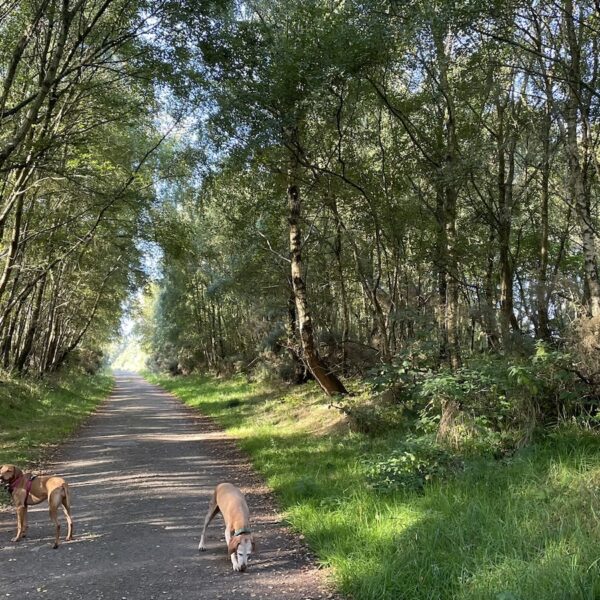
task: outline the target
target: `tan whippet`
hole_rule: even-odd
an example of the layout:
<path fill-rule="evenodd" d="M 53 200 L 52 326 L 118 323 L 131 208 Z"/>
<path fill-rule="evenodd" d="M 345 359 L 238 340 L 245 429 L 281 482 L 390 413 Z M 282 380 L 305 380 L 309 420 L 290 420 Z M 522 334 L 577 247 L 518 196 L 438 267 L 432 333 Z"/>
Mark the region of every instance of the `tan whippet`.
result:
<path fill-rule="evenodd" d="M 204 544 L 207 526 L 220 511 L 225 523 L 225 538 L 234 571 L 246 571 L 249 557 L 255 549 L 255 545 L 249 525 L 249 510 L 244 496 L 238 488 L 230 483 L 221 483 L 216 486 L 206 516 L 198 549 L 202 551 L 206 549 Z"/>

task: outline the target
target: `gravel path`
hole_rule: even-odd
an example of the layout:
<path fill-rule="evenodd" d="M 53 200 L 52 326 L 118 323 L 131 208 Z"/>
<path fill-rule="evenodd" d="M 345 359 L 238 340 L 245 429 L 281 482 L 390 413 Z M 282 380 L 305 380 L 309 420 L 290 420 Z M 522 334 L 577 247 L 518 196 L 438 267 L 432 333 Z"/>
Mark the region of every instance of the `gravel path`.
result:
<path fill-rule="evenodd" d="M 114 393 L 77 436 L 66 442 L 47 471 L 64 475 L 70 484 L 76 537 L 56 550 L 51 549 L 52 529 L 45 503 L 29 510 L 29 537 L 17 544 L 11 543 L 16 521 L 13 510 L 0 512 L 0 597 L 92 600 L 267 599 L 309 600 L 334 597 L 324 586 L 322 574 L 317 570 L 301 541 L 280 524 L 272 496 L 232 441 L 208 419 L 196 415 L 165 392 L 132 374 L 117 374 Z M 197 552 L 201 526 L 214 484 L 225 480 L 237 484 L 246 495 L 259 548 L 246 573 L 233 573 L 224 542 L 222 518 L 216 518 L 208 529 L 206 553 Z"/>

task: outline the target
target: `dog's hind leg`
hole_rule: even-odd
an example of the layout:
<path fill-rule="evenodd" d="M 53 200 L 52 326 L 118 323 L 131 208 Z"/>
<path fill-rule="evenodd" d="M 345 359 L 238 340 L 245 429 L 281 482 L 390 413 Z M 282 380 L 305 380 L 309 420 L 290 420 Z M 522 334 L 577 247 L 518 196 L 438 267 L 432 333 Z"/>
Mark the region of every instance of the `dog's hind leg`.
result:
<path fill-rule="evenodd" d="M 214 495 L 210 502 L 208 511 L 205 518 L 204 524 L 198 549 L 200 551 L 206 550 L 205 545 L 205 538 L 206 530 L 209 524 L 213 518 L 217 515 L 219 511 L 219 507 L 216 503 L 216 499 Z"/>
<path fill-rule="evenodd" d="M 63 496 L 62 487 L 53 490 L 48 498 L 49 510 L 49 515 L 51 520 L 55 526 L 55 541 L 53 546 L 54 550 L 58 548 L 60 540 L 60 523 L 58 519 L 58 507 L 61 505 Z"/>
<path fill-rule="evenodd" d="M 67 535 L 66 540 L 68 541 L 72 540 L 73 536 L 73 521 L 71 515 L 71 511 L 70 498 L 69 491 L 67 483 L 64 483 L 62 487 L 63 491 L 62 498 L 61 500 L 64 514 L 67 521 L 68 527 Z"/>

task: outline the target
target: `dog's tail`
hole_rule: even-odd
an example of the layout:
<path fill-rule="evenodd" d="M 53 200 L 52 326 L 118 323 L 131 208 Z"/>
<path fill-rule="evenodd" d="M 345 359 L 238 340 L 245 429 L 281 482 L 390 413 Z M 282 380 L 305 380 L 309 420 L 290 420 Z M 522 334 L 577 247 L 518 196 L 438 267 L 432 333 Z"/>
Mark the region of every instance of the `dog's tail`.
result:
<path fill-rule="evenodd" d="M 71 505 L 69 487 L 67 483 L 63 482 L 62 487 L 62 497 L 61 501 L 63 506 L 63 510 L 68 524 L 67 540 L 73 540 L 73 528 L 74 530 L 73 520 L 71 514 Z"/>
<path fill-rule="evenodd" d="M 70 514 L 71 510 L 71 505 L 69 488 L 68 483 L 64 482 L 61 487 L 62 487 L 62 503 L 67 512 Z"/>

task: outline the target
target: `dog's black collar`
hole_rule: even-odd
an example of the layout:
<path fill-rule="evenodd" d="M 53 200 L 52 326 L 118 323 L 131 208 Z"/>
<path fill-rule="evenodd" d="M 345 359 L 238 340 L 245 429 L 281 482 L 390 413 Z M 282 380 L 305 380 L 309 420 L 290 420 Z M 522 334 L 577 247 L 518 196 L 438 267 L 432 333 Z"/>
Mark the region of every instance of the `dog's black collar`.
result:
<path fill-rule="evenodd" d="M 234 531 L 234 537 L 244 534 L 250 534 L 251 532 L 251 530 L 247 528 L 241 528 Z"/>

